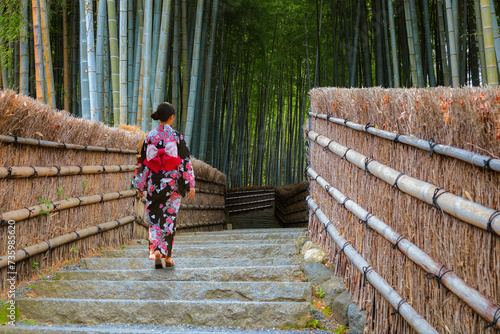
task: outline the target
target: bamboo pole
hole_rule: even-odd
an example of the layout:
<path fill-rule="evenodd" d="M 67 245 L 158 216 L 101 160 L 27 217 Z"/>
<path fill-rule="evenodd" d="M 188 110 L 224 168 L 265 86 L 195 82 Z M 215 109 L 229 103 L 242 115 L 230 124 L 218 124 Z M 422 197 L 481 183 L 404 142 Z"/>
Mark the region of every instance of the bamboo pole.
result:
<path fill-rule="evenodd" d="M 188 147 L 191 147 L 192 139 L 194 135 L 193 133 L 193 129 L 195 114 L 195 108 L 197 88 L 200 54 L 201 27 L 202 23 L 203 15 L 203 0 L 198 0 L 197 10 L 196 15 L 196 22 L 195 31 L 193 52 L 192 56 L 191 71 L 191 81 L 189 87 L 189 94 L 187 114 L 185 127 L 184 134 L 185 141 Z"/>
<path fill-rule="evenodd" d="M 128 11 L 127 16 L 128 21 L 127 25 L 128 31 L 127 43 L 128 47 L 127 64 L 127 86 L 128 104 L 127 108 L 128 112 L 127 118 L 128 124 L 135 124 L 135 119 L 133 113 L 133 99 L 134 77 L 134 46 L 136 46 L 134 42 L 135 39 L 134 34 L 134 0 L 128 0 L 127 11 Z"/>
<path fill-rule="evenodd" d="M 108 193 L 101 195 L 95 195 L 82 197 L 78 197 L 46 204 L 39 205 L 11 211 L 0 214 L 0 218 L 3 221 L 7 221 L 14 220 L 16 223 L 23 220 L 56 211 L 59 211 L 76 207 L 86 205 L 109 201 L 135 196 L 138 192 L 135 190 L 127 190 L 125 191 Z"/>
<path fill-rule="evenodd" d="M 93 174 L 106 173 L 127 172 L 134 171 L 136 166 L 134 165 L 108 165 L 106 166 L 80 166 L 64 166 L 42 167 L 0 167 L 0 179 L 7 178 L 17 178 L 38 177 L 57 176 L 76 175 Z"/>
<path fill-rule="evenodd" d="M 483 28 L 483 36 L 485 49 L 486 67 L 488 81 L 487 82 L 489 85 L 496 86 L 498 85 L 498 70 L 496 64 L 496 58 L 495 53 L 493 32 L 491 11 L 490 4 L 490 0 L 480 0 L 481 8 L 481 13 Z"/>
<path fill-rule="evenodd" d="M 150 97 L 150 69 L 151 65 L 152 33 L 153 4 L 153 0 L 145 0 L 144 15 L 144 26 L 143 49 L 144 60 L 143 65 L 142 98 L 142 108 L 141 131 L 147 132 L 151 130 L 151 121 L 150 114 L 151 116 Z"/>
<path fill-rule="evenodd" d="M 163 1 L 161 0 L 154 0 L 153 9 L 153 17 L 152 40 L 152 55 L 150 69 L 150 81 L 151 87 L 150 100 L 150 104 L 152 108 L 156 108 L 161 101 L 157 103 L 155 102 L 156 80 L 156 74 L 159 57 L 159 44 L 161 24 Z M 151 120 L 151 129 L 156 128 L 160 122 Z M 169 29 L 165 26 L 166 31 Z M 166 58 L 161 61 L 166 61 Z"/>
<path fill-rule="evenodd" d="M 403 192 L 411 196 L 431 205 L 437 204 L 441 210 L 465 222 L 487 231 L 491 231 L 500 236 L 500 216 L 495 217 L 496 210 L 481 205 L 445 191 L 434 185 L 403 174 L 401 172 L 373 160 L 369 164 L 369 168 L 366 164 L 368 158 L 365 156 L 336 142 L 313 131 L 309 131 L 308 137 L 323 147 L 328 147 L 331 152 L 341 157 L 345 156 L 345 160 L 355 165 L 361 169 L 367 171 L 374 176 L 391 185 L 395 184 L 398 179 L 398 189 Z"/>
<path fill-rule="evenodd" d="M 62 1 L 63 28 L 63 76 L 64 74 L 63 82 L 64 110 L 70 112 L 70 99 L 71 93 L 69 63 L 69 50 L 68 41 L 69 37 L 68 32 L 68 22 L 67 5 L 66 0 Z"/>
<path fill-rule="evenodd" d="M 28 96 L 29 94 L 29 66 L 28 43 L 28 1 L 26 0 L 21 0 L 20 5 L 22 13 L 22 17 L 20 31 L 20 69 L 19 86 L 19 90 L 20 94 Z"/>
<path fill-rule="evenodd" d="M 476 26 L 476 31 L 478 43 L 480 59 L 481 75 L 481 80 L 483 84 L 487 83 L 487 75 L 486 66 L 485 49 L 484 44 L 483 29 L 481 15 L 481 11 L 480 0 L 475 0 L 474 3 L 475 14 Z"/>
<path fill-rule="evenodd" d="M 169 32 L 171 17 L 171 0 L 166 0 L 163 2 L 161 22 L 158 51 L 158 58 L 156 66 L 156 72 L 154 92 L 154 102 L 153 106 L 159 105 L 163 99 L 165 90 L 166 80 L 166 65 L 167 67 L 166 58 L 170 47 L 167 43 Z"/>
<path fill-rule="evenodd" d="M 391 305 L 395 309 L 399 310 L 399 314 L 403 317 L 414 330 L 419 333 L 438 333 L 422 316 L 415 311 L 411 305 L 407 302 L 388 284 L 386 280 L 382 277 L 374 270 L 366 270 L 366 268 L 373 269 L 371 265 L 367 263 L 364 259 L 348 242 L 331 223 L 312 198 L 309 195 L 306 200 L 309 208 L 315 212 L 316 216 L 325 227 L 339 248 L 341 248 L 346 256 L 361 273 L 365 275 L 367 281 L 369 281 Z"/>
<path fill-rule="evenodd" d="M 410 259 L 425 271 L 438 277 L 445 286 L 483 318 L 490 323 L 494 320 L 495 312 L 500 306 L 465 282 L 463 279 L 427 254 L 399 233 L 395 231 L 383 221 L 371 214 L 352 200 L 347 197 L 329 183 L 310 167 L 305 170 L 328 194 L 332 196 L 349 211 L 363 221 L 372 229 L 378 233 L 388 241 L 392 245 L 397 244 L 398 249 Z M 441 273 L 447 274 L 440 277 Z M 500 328 L 500 322 L 496 325 Z M 371 217 L 366 220 L 366 217 Z"/>
<path fill-rule="evenodd" d="M 11 258 L 5 255 L 0 258 L 0 269 L 6 267 L 10 264 L 19 262 L 27 258 L 61 246 L 79 239 L 84 238 L 108 231 L 121 226 L 138 221 L 138 216 L 127 216 L 114 221 L 108 222 L 98 225 L 86 228 L 53 238 L 43 242 L 16 251 L 14 257 L 16 258 L 12 261 Z"/>
<path fill-rule="evenodd" d="M 91 119 L 90 107 L 89 86 L 87 51 L 86 25 L 85 14 L 85 1 L 79 1 L 80 15 L 80 32 L 79 36 L 80 42 L 80 80 L 81 106 L 81 111 L 80 116 L 85 119 Z"/>
<path fill-rule="evenodd" d="M 85 0 L 85 18 L 86 28 L 87 50 L 88 70 L 87 70 L 89 82 L 90 111 L 90 119 L 100 121 L 97 117 L 98 109 L 99 111 L 98 102 L 97 84 L 96 73 L 96 53 L 95 46 L 94 29 L 93 0 Z"/>
<path fill-rule="evenodd" d="M 131 124 L 136 124 L 134 125 L 140 126 L 141 119 L 139 117 L 138 111 L 140 78 L 141 68 L 142 47 L 143 41 L 142 42 L 143 34 L 143 19 L 144 17 L 143 12 L 142 1 L 139 1 L 137 4 L 136 35 L 135 38 L 135 42 L 136 50 L 135 48 L 134 75 L 134 84 L 132 100 L 132 115 Z"/>
<path fill-rule="evenodd" d="M 318 114 L 310 112 L 309 115 L 312 117 L 316 117 L 340 125 L 346 126 L 355 130 L 369 133 L 378 137 L 394 141 L 395 141 L 397 137 L 397 142 L 415 147 L 423 150 L 430 151 L 429 141 L 413 137 L 378 129 L 374 127 L 370 127 L 365 130 L 365 125 L 357 124 L 353 122 L 342 119 L 336 118 L 323 114 Z M 500 159 L 486 156 L 451 146 L 442 144 L 437 144 L 433 148 L 433 152 L 450 157 L 455 158 L 482 168 L 486 167 L 498 172 L 500 172 Z"/>
<path fill-rule="evenodd" d="M 108 11 L 109 41 L 110 52 L 111 72 L 111 80 L 113 107 L 113 124 L 117 127 L 120 123 L 120 89 L 119 56 L 118 34 L 116 14 L 116 7 L 115 0 L 107 0 Z"/>
<path fill-rule="evenodd" d="M 44 53 L 46 83 L 47 85 L 47 91 L 48 103 L 51 108 L 56 108 L 56 101 L 54 84 L 53 65 L 52 60 L 50 40 L 49 27 L 49 21 L 47 11 L 47 4 L 46 0 L 40 0 L 40 12 L 42 32 L 42 37 Z"/>
<path fill-rule="evenodd" d="M 452 8 L 451 0 L 445 0 L 446 6 L 446 14 L 448 29 L 448 39 L 450 51 L 450 57 L 452 80 L 452 86 L 455 88 L 459 87 L 460 85 L 458 70 L 458 59 L 457 54 L 456 35 L 455 37 L 456 31 L 456 27 L 454 26 L 454 22 Z"/>
<path fill-rule="evenodd" d="M 440 47 L 441 59 L 442 63 L 444 84 L 445 86 L 449 86 L 450 84 L 448 56 L 446 49 L 445 30 L 444 18 L 443 13 L 443 0 L 437 0 L 438 25 L 439 29 Z"/>
<path fill-rule="evenodd" d="M 40 9 L 39 6 L 39 0 L 32 0 L 32 14 L 33 22 L 34 44 L 35 59 L 36 79 L 36 97 L 39 102 L 44 103 L 45 97 L 44 91 L 43 70 L 44 72 L 43 66 L 42 47 L 41 30 L 39 14 Z M 4 84 L 4 88 L 7 88 L 6 85 Z"/>
<path fill-rule="evenodd" d="M 127 55 L 127 22 L 127 4 L 128 0 L 120 0 L 119 7 L 120 5 L 119 26 L 119 89 L 120 99 L 119 108 L 120 106 L 119 123 L 122 124 L 127 124 L 127 115 L 128 93 L 128 79 L 127 72 L 128 68 Z"/>
<path fill-rule="evenodd" d="M 494 47 L 496 55 L 497 67 L 500 74 L 500 32 L 497 17 L 493 0 L 490 0 L 490 4 L 491 12 L 492 22 L 494 41 Z"/>
<path fill-rule="evenodd" d="M 81 150 L 101 152 L 111 153 L 134 154 L 140 153 L 136 150 L 126 150 L 118 148 L 111 148 L 95 146 L 86 146 L 77 144 L 63 143 L 57 142 L 47 141 L 36 139 L 25 138 L 17 137 L 10 136 L 0 135 L 0 142 L 18 144 L 24 144 L 28 145 L 44 147 L 53 148 L 68 149 Z"/>
<path fill-rule="evenodd" d="M 98 107 L 98 119 L 103 120 L 103 113 L 102 111 L 105 107 L 104 98 L 104 94 L 107 94 L 104 84 L 104 68 L 105 60 L 104 58 L 106 54 L 104 46 L 105 44 L 105 40 L 107 37 L 105 33 L 105 28 L 107 25 L 107 5 L 106 0 L 100 0 L 98 8 L 97 31 L 96 54 L 96 75 L 97 85 Z"/>
<path fill-rule="evenodd" d="M 411 13 L 410 0 L 404 0 L 404 6 L 405 20 L 407 32 L 408 42 L 408 48 L 410 56 L 410 62 L 412 82 L 413 87 L 418 85 L 417 72 L 414 43 L 413 32 L 413 28 L 411 20 Z"/>

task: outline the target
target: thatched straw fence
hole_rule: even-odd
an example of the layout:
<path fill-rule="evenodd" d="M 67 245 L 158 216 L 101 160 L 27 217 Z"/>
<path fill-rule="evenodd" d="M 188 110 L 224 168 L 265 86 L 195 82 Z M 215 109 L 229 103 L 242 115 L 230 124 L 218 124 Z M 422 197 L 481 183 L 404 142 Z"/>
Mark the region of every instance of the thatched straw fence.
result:
<path fill-rule="evenodd" d="M 101 123 L 76 118 L 63 111 L 56 111 L 34 100 L 11 91 L 0 91 L 0 176 L 0 285 L 0 294 L 5 295 L 7 273 L 15 271 L 17 287 L 40 275 L 40 271 L 74 261 L 91 254 L 102 247 L 113 248 L 129 243 L 134 239 L 147 239 L 148 233 L 141 216 L 141 205 L 135 190 L 131 189 L 131 179 L 134 172 L 138 151 L 142 144 L 145 134 L 130 127 L 126 129 L 111 128 Z M 200 161 L 193 161 L 196 177 L 197 194 L 194 200 L 183 199 L 183 207 L 178 215 L 180 231 L 224 229 L 224 219 L 225 175 Z M 8 238 L 15 234 L 15 242 Z"/>
<path fill-rule="evenodd" d="M 407 304 L 440 333 L 500 333 L 500 212 L 500 91 L 494 88 L 432 89 L 315 89 L 311 91 L 311 127 L 308 131 L 310 166 L 307 170 L 310 185 L 309 212 L 309 236 L 327 248 L 336 273 L 344 278 L 352 297 L 367 314 L 366 330 L 370 332 L 419 332 L 429 330 L 409 320 L 405 309 Z M 377 273 L 402 299 L 386 298 L 381 287 L 368 278 Z M 351 248 L 366 261 L 364 271 L 348 253 Z M 348 243 L 341 244 L 341 237 Z M 399 313 L 391 314 L 399 307 Z M 365 279 L 371 284 L 362 284 Z"/>
<path fill-rule="evenodd" d="M 282 226 L 291 227 L 307 227 L 308 219 L 306 212 L 307 182 L 303 182 L 298 184 L 294 184 L 276 187 L 276 192 L 275 213 Z"/>

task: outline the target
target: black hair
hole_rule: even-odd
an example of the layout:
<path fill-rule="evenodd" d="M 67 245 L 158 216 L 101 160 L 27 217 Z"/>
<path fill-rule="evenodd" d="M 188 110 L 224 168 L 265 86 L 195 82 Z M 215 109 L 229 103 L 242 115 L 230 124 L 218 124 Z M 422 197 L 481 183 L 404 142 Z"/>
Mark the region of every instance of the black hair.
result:
<path fill-rule="evenodd" d="M 175 115 L 175 109 L 171 104 L 167 102 L 164 102 L 159 105 L 158 106 L 155 112 L 151 114 L 151 118 L 154 120 L 159 120 L 163 122 L 166 122 L 173 115 Z"/>

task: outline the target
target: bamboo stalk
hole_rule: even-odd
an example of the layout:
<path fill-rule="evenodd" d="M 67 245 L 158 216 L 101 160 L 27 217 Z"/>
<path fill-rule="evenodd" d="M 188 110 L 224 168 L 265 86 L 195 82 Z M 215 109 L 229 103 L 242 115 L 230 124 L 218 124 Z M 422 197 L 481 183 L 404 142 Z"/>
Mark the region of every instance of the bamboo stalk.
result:
<path fill-rule="evenodd" d="M 21 0 L 20 5 L 22 13 L 22 17 L 20 31 L 20 67 L 19 90 L 20 94 L 25 95 L 29 95 L 29 66 L 28 43 L 28 4 L 27 0 Z"/>
<path fill-rule="evenodd" d="M 332 224 L 325 215 L 312 198 L 309 195 L 306 200 L 309 207 L 315 212 L 316 216 L 325 227 L 339 248 L 341 248 L 346 256 L 356 267 L 359 271 L 365 275 L 367 281 L 369 281 L 391 305 L 395 309 L 399 310 L 399 314 L 403 317 L 414 330 L 419 333 L 438 333 L 423 317 L 414 310 L 412 306 L 401 297 L 375 270 L 367 270 L 364 268 L 372 268 L 364 259 L 347 241 Z"/>
<path fill-rule="evenodd" d="M 111 80 L 113 107 L 113 124 L 117 127 L 120 123 L 120 89 L 119 56 L 118 34 L 116 14 L 116 7 L 115 0 L 107 0 L 108 11 L 108 23 L 110 56 L 111 68 Z"/>
<path fill-rule="evenodd" d="M 142 108 L 141 131 L 147 132 L 151 130 L 151 121 L 150 114 L 151 116 L 150 95 L 150 69 L 151 65 L 152 35 L 153 4 L 153 0 L 145 0 L 144 13 L 144 25 L 143 50 L 144 59 L 143 64 L 142 97 Z"/>
<path fill-rule="evenodd" d="M 494 4 L 492 0 L 490 0 L 491 15 L 492 21 L 493 32 L 494 40 L 494 47 L 496 56 L 497 66 L 499 72 L 500 74 L 500 34 L 498 22 Z"/>
<path fill-rule="evenodd" d="M 26 219 L 36 217 L 43 214 L 72 208 L 80 206 L 115 200 L 117 199 L 131 197 L 137 194 L 137 190 L 127 190 L 125 191 L 108 193 L 101 195 L 95 195 L 82 197 L 70 198 L 69 199 L 41 205 L 33 206 L 17 210 L 10 211 L 0 214 L 0 219 L 7 221 L 14 220 L 16 223 Z"/>
<path fill-rule="evenodd" d="M 163 3 L 159 43 L 158 50 L 158 59 L 156 65 L 156 72 L 154 92 L 154 102 L 153 106 L 156 106 L 160 104 L 164 97 L 165 88 L 166 82 L 166 65 L 167 67 L 166 59 L 169 49 L 170 45 L 167 43 L 169 32 L 170 23 L 172 15 L 171 12 L 171 0 L 165 0 Z"/>
<path fill-rule="evenodd" d="M 85 30 L 86 32 L 85 7 L 85 1 L 79 1 L 80 15 L 80 32 L 79 36 L 80 46 L 80 85 L 81 101 L 80 105 L 81 107 L 81 111 L 80 116 L 85 119 L 91 119 L 91 114 L 90 109 L 89 84 L 87 52 L 87 40 Z"/>
<path fill-rule="evenodd" d="M 487 74 L 488 80 L 488 84 L 493 86 L 498 85 L 498 75 L 496 63 L 493 32 L 491 11 L 490 4 L 489 0 L 481 0 L 481 12 L 483 28 L 483 36 L 485 49 L 486 67 Z"/>
<path fill-rule="evenodd" d="M 87 70 L 89 82 L 90 111 L 90 119 L 93 120 L 95 119 L 99 121 L 101 120 L 97 118 L 98 109 L 99 111 L 98 102 L 97 84 L 96 71 L 96 53 L 95 46 L 94 29 L 93 0 L 85 0 L 85 19 L 86 27 L 87 49 L 88 70 Z"/>
<path fill-rule="evenodd" d="M 448 29 L 448 43 L 450 50 L 450 57 L 452 80 L 452 86 L 455 88 L 460 86 L 459 76 L 458 71 L 458 61 L 456 39 L 457 41 L 456 34 L 456 27 L 454 26 L 454 22 L 452 8 L 451 0 L 445 0 L 446 6 L 446 14 Z"/>
<path fill-rule="evenodd" d="M 69 149 L 102 152 L 113 153 L 132 154 L 136 154 L 140 153 L 136 150 L 127 150 L 116 148 L 111 148 L 95 146 L 87 146 L 76 144 L 64 143 L 41 140 L 1 135 L 0 136 L 0 142 L 9 143 L 13 143 L 14 145 L 21 144 L 31 145 L 35 146 L 53 148 Z"/>
<path fill-rule="evenodd" d="M 32 0 L 32 14 L 33 22 L 34 44 L 35 59 L 36 79 L 36 97 L 39 102 L 44 103 L 45 97 L 44 89 L 43 72 L 44 71 L 43 66 L 42 48 L 41 29 L 39 15 L 40 8 L 39 7 L 39 0 Z M 4 83 L 4 89 L 6 86 Z"/>
<path fill-rule="evenodd" d="M 81 166 L 83 167 L 76 166 L 30 167 L 0 167 L 0 179 L 8 178 L 44 177 L 53 176 L 80 175 L 106 173 L 127 172 L 134 171 L 136 166 L 134 165 L 110 165 L 106 166 Z"/>
<path fill-rule="evenodd" d="M 47 11 L 47 4 L 46 0 L 40 0 L 40 12 L 42 32 L 42 38 L 44 51 L 45 71 L 47 88 L 47 92 L 48 102 L 51 108 L 56 108 L 55 97 L 54 79 L 53 72 L 53 65 L 52 60 L 50 39 L 49 28 L 49 21 Z"/>
<path fill-rule="evenodd" d="M 393 186 L 398 179 L 398 189 L 407 194 L 431 205 L 437 204 L 441 210 L 465 222 L 485 230 L 490 230 L 500 237 L 500 216 L 493 218 L 497 211 L 448 192 L 440 194 L 438 199 L 435 195 L 442 189 L 432 184 L 417 179 L 407 175 L 401 175 L 401 172 L 373 160 L 369 164 L 368 168 L 366 164 L 368 158 L 363 155 L 313 131 L 309 131 L 308 137 L 313 140 L 319 145 L 323 147 L 328 147 L 331 152 L 341 157 L 345 156 L 345 160 L 366 171 L 389 184 Z"/>
<path fill-rule="evenodd" d="M 134 32 L 134 0 L 128 0 L 127 11 L 128 27 L 128 39 L 127 43 L 128 47 L 127 64 L 127 84 L 128 106 L 127 105 L 128 114 L 127 116 L 128 124 L 135 124 L 135 117 L 133 113 L 133 99 L 134 77 L 134 47 L 135 43 Z"/>
<path fill-rule="evenodd" d="M 481 15 L 481 11 L 480 0 L 475 0 L 474 5 L 475 11 L 476 29 L 480 58 L 481 76 L 483 84 L 488 82 L 487 81 L 486 60 L 485 56 L 485 52 L 483 32 L 482 22 Z"/>
<path fill-rule="evenodd" d="M 437 0 L 438 23 L 439 31 L 441 60 L 442 62 L 444 85 L 446 86 L 450 86 L 449 70 L 448 59 L 448 54 L 446 50 L 445 29 L 443 11 L 443 0 Z"/>
<path fill-rule="evenodd" d="M 63 20 L 63 76 L 64 74 L 63 82 L 64 110 L 70 112 L 70 92 L 71 94 L 69 63 L 69 54 L 68 37 L 69 39 L 68 31 L 68 27 L 67 20 L 68 22 L 67 5 L 66 0 L 62 0 Z"/>
<path fill-rule="evenodd" d="M 103 114 L 102 110 L 107 107 L 104 102 L 104 94 L 107 94 L 104 83 L 105 82 L 104 75 L 104 67 L 105 61 L 104 57 L 108 55 L 105 51 L 105 40 L 107 37 L 105 32 L 107 25 L 107 4 L 105 0 L 100 0 L 98 8 L 97 31 L 96 54 L 96 75 L 97 85 L 98 107 L 98 112 L 97 119 L 103 120 L 107 118 L 105 116 L 103 119 Z M 106 63 L 108 62 L 106 58 Z"/>
<path fill-rule="evenodd" d="M 127 5 L 128 0 L 120 0 L 119 7 L 120 5 L 119 26 L 119 87 L 120 99 L 119 108 L 120 112 L 119 116 L 119 124 L 127 124 L 127 115 L 128 93 L 128 79 L 127 72 L 128 68 L 127 55 L 127 22 Z"/>
<path fill-rule="evenodd" d="M 98 225 L 86 228 L 53 238 L 35 245 L 29 246 L 15 252 L 15 259 L 13 260 L 9 257 L 7 255 L 0 257 L 0 269 L 6 267 L 10 264 L 19 262 L 27 258 L 61 246 L 81 238 L 84 238 L 108 231 L 118 227 L 123 226 L 138 220 L 138 216 L 127 216 L 114 221 L 108 222 Z"/>
<path fill-rule="evenodd" d="M 308 114 L 312 117 L 316 117 L 322 119 L 327 120 L 336 124 L 346 126 L 352 129 L 369 133 L 378 137 L 394 141 L 395 141 L 397 137 L 397 142 L 415 147 L 423 150 L 430 151 L 429 141 L 417 138 L 390 132 L 372 127 L 365 129 L 365 125 L 358 124 L 342 119 L 336 118 L 323 114 L 316 114 L 312 112 Z M 485 168 L 487 166 L 492 170 L 500 172 L 500 159 L 493 158 L 472 152 L 447 145 L 439 144 L 433 147 L 433 152 L 450 157 L 472 164 L 476 166 Z"/>
<path fill-rule="evenodd" d="M 141 120 L 138 113 L 139 93 L 141 66 L 142 49 L 143 27 L 143 14 L 142 1 L 139 1 L 137 4 L 136 35 L 135 38 L 135 42 L 136 50 L 135 48 L 134 73 L 134 83 L 132 101 L 132 116 L 131 123 L 140 126 L 141 124 Z"/>
<path fill-rule="evenodd" d="M 397 244 L 398 249 L 410 259 L 425 271 L 438 277 L 444 272 L 448 272 L 440 278 L 441 282 L 451 291 L 482 317 L 489 322 L 494 321 L 495 312 L 500 306 L 465 282 L 463 279 L 453 272 L 448 270 L 443 264 L 438 262 L 418 247 L 403 236 L 374 215 L 370 216 L 369 212 L 347 197 L 330 184 L 310 167 L 305 170 L 328 194 L 332 196 L 348 210 L 355 215 L 383 237 L 392 245 Z M 500 322 L 496 325 L 500 328 Z M 365 217 L 370 217 L 367 221 Z"/>

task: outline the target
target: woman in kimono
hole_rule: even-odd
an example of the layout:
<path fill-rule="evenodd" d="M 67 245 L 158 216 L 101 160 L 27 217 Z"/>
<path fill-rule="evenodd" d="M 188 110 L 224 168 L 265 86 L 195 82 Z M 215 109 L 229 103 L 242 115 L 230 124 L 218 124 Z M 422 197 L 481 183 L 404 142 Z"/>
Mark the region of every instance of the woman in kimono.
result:
<path fill-rule="evenodd" d="M 189 198 L 194 198 L 195 192 L 195 179 L 189 155 L 189 151 L 181 134 L 170 127 L 175 119 L 175 109 L 171 104 L 164 102 L 159 105 L 157 109 L 151 116 L 154 120 L 160 120 L 160 126 L 148 133 L 144 141 L 132 183 L 133 188 L 137 189 L 140 197 L 144 197 L 144 191 L 147 191 L 146 206 L 147 222 L 149 226 L 149 260 L 155 260 L 155 269 L 163 268 L 161 259 L 164 258 L 165 266 L 170 267 L 174 266 L 174 262 L 171 257 L 176 227 L 176 218 L 181 202 L 181 198 L 185 193 L 185 188 L 190 187 Z"/>

